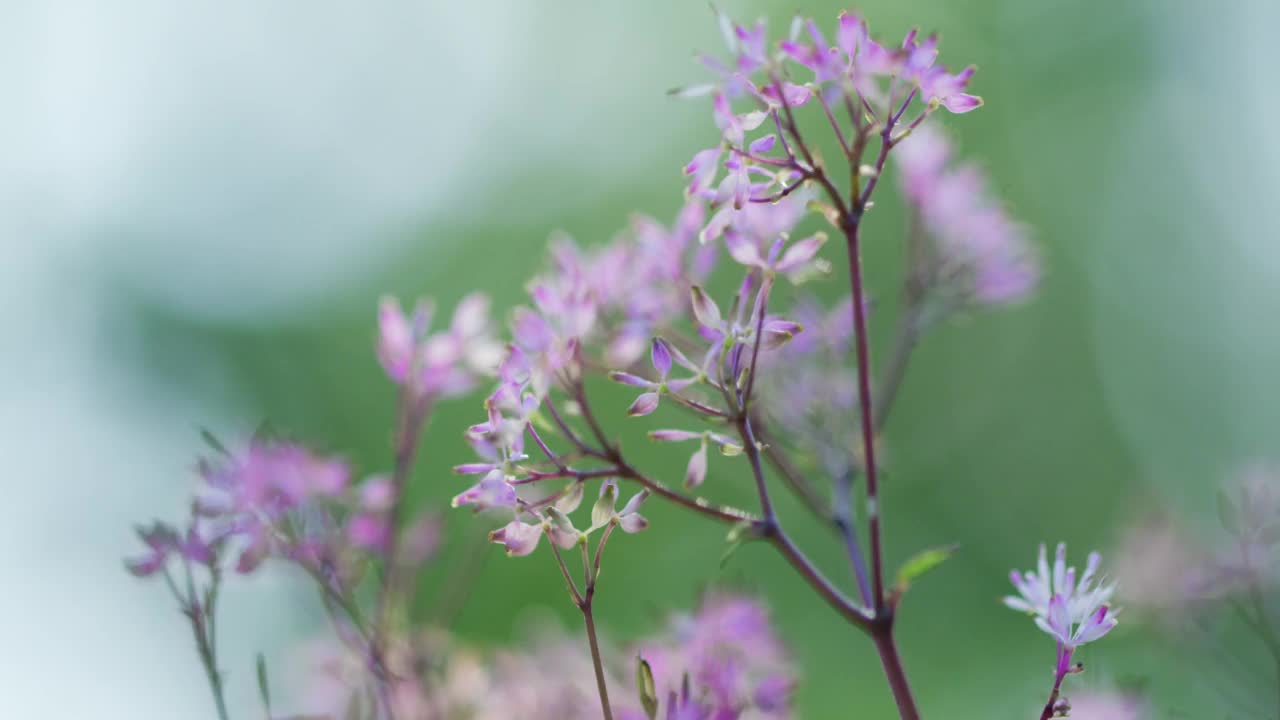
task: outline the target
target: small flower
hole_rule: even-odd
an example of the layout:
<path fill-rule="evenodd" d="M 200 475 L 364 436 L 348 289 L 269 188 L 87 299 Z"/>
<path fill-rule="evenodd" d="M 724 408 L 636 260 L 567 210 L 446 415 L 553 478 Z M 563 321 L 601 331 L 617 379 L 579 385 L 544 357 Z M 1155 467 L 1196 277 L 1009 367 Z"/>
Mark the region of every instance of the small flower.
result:
<path fill-rule="evenodd" d="M 713 106 L 715 122 L 721 130 L 725 140 L 735 146 L 739 146 L 743 144 L 746 132 L 756 129 L 763 123 L 767 116 L 763 111 L 754 111 L 740 115 L 733 113 L 727 94 L 719 93 L 714 96 Z"/>
<path fill-rule="evenodd" d="M 685 488 L 692 489 L 698 487 L 705 481 L 708 468 L 708 433 L 677 430 L 658 430 L 648 433 L 651 439 L 662 442 L 677 442 L 695 440 L 700 442 L 699 447 L 691 456 L 688 462 L 685 474 L 684 482 Z"/>
<path fill-rule="evenodd" d="M 705 481 L 708 468 L 708 445 L 705 436 L 699 447 L 690 458 L 685 473 L 684 484 L 686 488 L 691 489 L 698 487 Z"/>
<path fill-rule="evenodd" d="M 390 478 L 385 476 L 378 476 L 366 480 L 360 489 L 360 503 L 362 508 L 368 511 L 376 513 L 385 512 L 391 509 L 396 500 L 395 488 Z"/>
<path fill-rule="evenodd" d="M 542 525 L 533 525 L 514 520 L 503 527 L 491 532 L 489 536 L 490 541 L 505 546 L 508 556 L 516 557 L 529 555 L 535 550 L 544 532 Z"/>
<path fill-rule="evenodd" d="M 706 597 L 697 612 L 675 616 L 671 621 L 669 637 L 643 643 L 636 653 L 650 664 L 658 697 L 666 697 L 667 717 L 698 720 L 760 716 L 743 710 L 758 710 L 768 716 L 787 717 L 795 682 L 789 658 L 771 625 L 768 613 L 760 604 L 746 597 L 712 593 Z"/>
<path fill-rule="evenodd" d="M 179 537 L 174 529 L 160 522 L 155 522 L 150 528 L 138 527 L 136 530 L 139 537 L 148 547 L 148 551 L 145 555 L 126 560 L 126 568 L 134 575 L 140 577 L 147 577 L 161 570 L 165 565 L 169 557 L 178 547 Z"/>
<path fill-rule="evenodd" d="M 546 509 L 546 516 L 547 520 L 544 524 L 544 530 L 555 543 L 563 549 L 567 549 L 576 546 L 585 536 L 573 524 L 569 517 L 557 508 L 553 506 Z"/>
<path fill-rule="evenodd" d="M 373 512 L 362 512 L 352 516 L 349 520 L 347 526 L 347 536 L 353 547 L 380 552 L 384 552 L 389 545 L 391 534 L 391 528 L 385 515 Z"/>
<path fill-rule="evenodd" d="M 1067 649 L 1072 649 L 1101 638 L 1117 625 L 1118 621 L 1106 605 L 1101 605 L 1084 616 L 1082 621 L 1074 620 L 1068 598 L 1059 592 L 1054 595 L 1050 602 L 1047 616 L 1034 618 L 1038 627 L 1052 636 Z"/>
<path fill-rule="evenodd" d="M 503 348 L 491 338 L 488 319 L 489 300 L 481 294 L 472 294 L 462 299 L 456 308 L 449 329 L 427 336 L 433 306 L 424 301 L 420 301 L 411 320 L 405 316 L 398 302 L 392 298 L 384 298 L 380 303 L 378 314 L 379 324 L 378 357 L 393 382 L 401 385 L 408 384 L 418 395 L 448 397 L 467 392 L 473 385 L 476 375 L 491 373 L 501 358 Z"/>
<path fill-rule="evenodd" d="M 696 196 L 709 190 L 717 174 L 723 149 L 719 146 L 697 152 L 684 168 L 684 174 L 690 178 L 686 193 L 691 196 Z"/>
<path fill-rule="evenodd" d="M 672 355 L 670 347 L 665 341 L 660 338 L 654 338 L 651 345 L 651 363 L 661 379 L 665 381 L 672 368 Z"/>
<path fill-rule="evenodd" d="M 757 684 L 753 694 L 753 699 L 756 706 L 763 711 L 771 713 L 785 711 L 790 705 L 796 684 L 794 678 L 783 674 L 773 674 L 765 677 Z"/>
<path fill-rule="evenodd" d="M 609 378 L 617 382 L 646 390 L 636 398 L 626 411 L 628 415 L 634 417 L 649 415 L 657 409 L 662 394 L 668 392 L 678 392 L 693 383 L 695 379 L 686 379 L 668 380 L 673 366 L 673 359 L 686 367 L 693 367 L 686 357 L 661 338 L 654 338 L 651 343 L 650 361 L 658 376 L 658 381 L 651 381 L 624 371 L 612 371 Z"/>
<path fill-rule="evenodd" d="M 507 482 L 507 478 L 501 469 L 495 469 L 488 472 L 477 484 L 454 497 L 451 503 L 454 508 L 466 505 L 473 506 L 478 511 L 496 507 L 515 507 L 517 503 L 517 496 L 514 488 Z"/>
<path fill-rule="evenodd" d="M 391 297 L 383 297 L 379 303 L 378 314 L 379 333 L 377 347 L 378 357 L 389 377 L 396 383 L 403 383 L 409 374 L 420 333 L 429 323 L 434 309 L 429 301 L 421 301 L 416 308 L 412 322 L 405 314 L 398 300 Z"/>
<path fill-rule="evenodd" d="M 944 135 L 926 123 L 916 129 L 895 151 L 905 195 L 915 207 L 938 248 L 936 280 L 957 285 L 970 301 L 981 304 L 1001 304 L 1015 302 L 1028 296 L 1039 280 L 1037 264 L 1024 228 L 1012 220 L 989 194 L 984 174 L 975 166 L 946 167 L 950 156 L 950 149 Z"/>
<path fill-rule="evenodd" d="M 626 533 L 633 534 L 648 528 L 648 522 L 646 518 L 639 514 L 639 509 L 650 494 L 647 489 L 642 489 L 629 500 L 615 517 L 619 527 Z"/>
<path fill-rule="evenodd" d="M 1066 546 L 1062 542 L 1057 549 L 1054 563 L 1051 571 L 1047 558 L 1045 545 L 1040 546 L 1037 570 L 1024 573 L 1012 571 L 1009 577 L 1019 595 L 1005 597 L 1003 603 L 1010 608 L 1033 615 L 1038 627 L 1057 638 L 1065 647 L 1070 648 L 1098 639 L 1111 630 L 1118 622 L 1107 604 L 1114 592 L 1114 585 L 1100 583 L 1094 584 L 1101 560 L 1097 552 L 1090 553 L 1085 571 L 1076 582 L 1076 568 L 1067 566 L 1065 558 Z"/>
<path fill-rule="evenodd" d="M 648 415 L 655 411 L 659 404 L 659 393 L 655 392 L 646 392 L 638 396 L 632 404 L 628 407 L 627 412 L 628 416 L 636 417 Z"/>
<path fill-rule="evenodd" d="M 648 489 L 643 489 L 629 500 L 619 512 L 615 510 L 618 493 L 617 480 L 609 479 L 602 484 L 599 498 L 592 508 L 592 531 L 613 523 L 629 534 L 638 532 L 648 527 L 648 521 L 637 512 L 649 495 Z"/>
<path fill-rule="evenodd" d="M 719 307 L 711 297 L 701 287 L 695 286 L 691 289 L 692 310 L 699 324 L 708 329 L 715 330 L 723 329 L 723 319 Z"/>

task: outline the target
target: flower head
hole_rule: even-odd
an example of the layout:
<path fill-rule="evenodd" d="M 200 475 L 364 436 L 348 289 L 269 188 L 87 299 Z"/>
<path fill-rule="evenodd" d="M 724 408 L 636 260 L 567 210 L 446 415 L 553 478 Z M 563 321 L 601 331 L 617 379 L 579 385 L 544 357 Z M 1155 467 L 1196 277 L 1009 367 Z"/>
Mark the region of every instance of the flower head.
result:
<path fill-rule="evenodd" d="M 668 712 L 685 712 L 670 717 L 712 718 L 735 717 L 744 709 L 751 708 L 771 716 L 786 715 L 795 678 L 785 650 L 772 628 L 767 611 L 758 603 L 746 597 L 716 593 L 708 596 L 695 613 L 673 617 L 668 637 L 642 644 L 637 653 L 652 666 L 658 698 L 668 697 Z"/>
<path fill-rule="evenodd" d="M 481 294 L 472 294 L 461 300 L 456 308 L 449 328 L 428 336 L 433 307 L 429 302 L 420 302 L 411 318 L 406 316 L 395 298 L 385 298 L 380 302 L 378 314 L 379 331 L 377 354 L 389 377 L 398 384 L 408 384 L 418 395 L 447 397 L 465 393 L 471 389 L 478 375 L 492 373 L 501 356 L 501 346 L 493 339 L 488 316 L 489 299 Z"/>
<path fill-rule="evenodd" d="M 1072 648 L 1100 638 L 1118 623 L 1108 604 L 1116 585 L 1104 583 L 1096 576 L 1102 559 L 1096 552 L 1090 554 L 1084 571 L 1077 580 L 1075 567 L 1068 567 L 1065 560 L 1066 544 L 1061 542 L 1057 548 L 1053 565 L 1050 569 L 1044 544 L 1040 546 L 1037 570 L 1024 572 L 1012 571 L 1009 577 L 1019 595 L 1005 597 L 1003 601 L 1010 608 L 1033 615 L 1038 627 L 1053 636 L 1064 646 Z"/>
<path fill-rule="evenodd" d="M 914 131 L 895 151 L 905 197 L 916 209 L 937 246 L 935 280 L 945 286 L 952 286 L 971 301 L 980 304 L 1000 304 L 1018 301 L 1031 293 L 1039 279 L 1038 267 L 1024 228 L 1010 218 L 988 192 L 985 176 L 975 165 L 965 165 L 950 170 L 951 148 L 939 130 L 925 123 Z"/>

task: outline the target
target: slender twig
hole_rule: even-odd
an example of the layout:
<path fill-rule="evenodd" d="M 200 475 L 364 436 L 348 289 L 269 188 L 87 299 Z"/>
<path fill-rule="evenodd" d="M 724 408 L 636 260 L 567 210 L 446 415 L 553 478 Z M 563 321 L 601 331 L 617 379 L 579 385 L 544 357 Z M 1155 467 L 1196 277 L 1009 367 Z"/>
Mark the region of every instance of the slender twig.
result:
<path fill-rule="evenodd" d="M 600 458 L 604 457 L 603 453 L 587 445 L 565 420 L 556 408 L 549 396 L 543 405 L 547 410 L 553 421 L 567 440 L 574 445 L 576 449 L 584 455 Z"/>
<path fill-rule="evenodd" d="M 565 581 L 573 602 L 579 606 L 583 603 L 583 598 L 564 561 L 559 547 L 555 542 L 549 529 L 545 531 L 549 541 L 559 568 Z"/>
<path fill-rule="evenodd" d="M 748 416 L 743 414 L 740 418 L 737 425 L 744 444 L 744 449 L 749 461 L 756 484 L 757 493 L 760 501 L 766 532 L 776 527 L 778 522 L 777 516 L 767 488 L 763 471 L 759 446 L 752 429 Z"/>
<path fill-rule="evenodd" d="M 873 601 L 878 612 L 884 609 L 883 555 L 881 546 L 877 467 L 875 460 L 875 435 L 870 376 L 871 376 L 869 342 L 863 297 L 862 272 L 858 228 L 856 224 L 847 229 L 849 275 L 853 299 L 853 311 L 858 390 L 860 407 L 860 418 L 864 473 L 866 481 L 868 528 L 872 569 Z M 873 177 L 868 183 L 868 189 L 872 188 Z"/>
<path fill-rule="evenodd" d="M 393 500 L 388 519 L 389 535 L 385 562 L 379 594 L 373 639 L 375 652 L 381 652 L 388 628 L 389 616 L 398 578 L 400 543 L 399 527 L 403 518 L 405 489 L 412 471 L 422 429 L 430 409 L 429 400 L 416 396 L 408 382 L 402 394 L 391 482 Z"/>
<path fill-rule="evenodd" d="M 763 446 L 762 455 L 792 493 L 806 508 L 811 513 L 831 528 L 838 529 L 838 519 L 832 510 L 809 481 L 808 477 L 796 467 L 768 433 L 761 417 L 753 411 L 751 418 L 753 430 Z"/>
<path fill-rule="evenodd" d="M 880 657 L 891 692 L 898 707 L 900 716 L 904 720 L 919 720 L 920 716 L 894 640 L 891 622 L 882 622 L 876 627 L 881 628 L 871 634 Z"/>
<path fill-rule="evenodd" d="M 1056 712 L 1056 707 L 1060 696 L 1062 683 L 1068 673 L 1070 650 L 1066 649 L 1059 643 L 1057 652 L 1058 658 L 1055 673 L 1055 680 L 1048 699 L 1042 710 L 1039 720 L 1051 720 Z"/>
<path fill-rule="evenodd" d="M 837 589 L 794 544 L 786 534 L 777 531 L 774 523 L 775 531 L 767 531 L 768 525 L 764 525 L 764 536 L 781 551 L 788 563 L 841 615 L 861 629 L 870 631 L 873 617 Z M 613 462 L 619 477 L 635 481 L 655 494 L 701 515 L 729 524 L 749 523 L 758 529 L 762 528 L 762 520 L 745 511 L 714 505 L 701 497 L 690 497 L 671 489 L 640 472 L 625 460 L 616 447 L 609 451 L 613 455 L 607 459 Z M 588 402 L 584 395 L 577 400 L 585 406 Z"/>
<path fill-rule="evenodd" d="M 853 520 L 852 499 L 852 471 L 846 471 L 833 479 L 833 500 L 835 524 L 842 538 L 859 591 L 865 605 L 874 608 L 874 603 L 865 560 Z"/>
<path fill-rule="evenodd" d="M 221 675 L 217 667 L 216 650 L 216 640 L 213 634 L 213 623 L 220 573 L 214 569 L 210 587 L 206 596 L 206 602 L 202 603 L 197 593 L 189 559 L 182 555 L 185 591 L 180 591 L 167 567 L 161 571 L 168 587 L 179 606 L 181 614 L 188 619 L 197 648 L 198 655 L 212 693 L 219 720 L 228 720 Z"/>
<path fill-rule="evenodd" d="M 583 614 L 590 647 L 600 701 L 604 720 L 612 720 L 613 716 L 609 699 L 601 655 L 591 604 L 587 603 L 580 606 Z"/>
<path fill-rule="evenodd" d="M 811 587 L 834 609 L 854 626 L 871 633 L 874 621 L 871 615 L 838 590 L 808 559 L 785 532 L 777 531 L 767 538 L 770 542 Z"/>
<path fill-rule="evenodd" d="M 750 396 L 758 366 L 757 360 L 761 340 L 762 320 L 767 310 L 767 294 L 761 298 L 756 331 L 756 342 L 746 390 L 739 399 L 739 412 L 736 419 L 736 425 L 751 467 L 764 517 L 758 528 L 817 592 L 856 626 L 867 628 L 871 618 L 835 588 L 803 554 L 783 529 L 776 514 L 769 494 L 762 467 L 760 445 L 753 431 L 748 409 Z M 762 294 L 768 292 L 768 285 L 761 287 Z"/>
<path fill-rule="evenodd" d="M 616 460 L 615 468 L 619 477 L 633 480 L 657 495 L 702 515 L 727 523 L 753 522 L 757 519 L 750 513 L 738 509 L 716 505 L 701 497 L 684 495 L 645 475 L 633 467 L 619 456 Z"/>
<path fill-rule="evenodd" d="M 747 380 L 747 384 L 740 401 L 740 414 L 745 417 L 749 415 L 749 408 L 757 375 L 758 361 L 760 349 L 763 343 L 763 325 L 767 311 L 769 296 L 772 284 L 771 278 L 766 276 L 762 281 L 761 287 L 758 291 L 758 314 L 753 341 L 750 371 Z"/>
<path fill-rule="evenodd" d="M 605 529 L 597 546 L 594 563 L 590 560 L 585 536 L 580 540 L 579 545 L 582 555 L 583 571 L 585 583 L 583 591 L 580 592 L 567 567 L 559 548 L 551 536 L 550 529 L 546 532 L 559 568 L 575 605 L 583 615 L 604 720 L 612 720 L 613 717 L 593 613 L 593 601 L 600 570 L 600 564 L 604 547 L 614 524 L 610 523 Z"/>
<path fill-rule="evenodd" d="M 852 151 L 851 147 L 847 141 L 838 121 L 834 114 L 823 93 L 820 90 L 816 95 L 823 110 L 834 132 L 842 150 L 846 158 L 851 157 Z"/>

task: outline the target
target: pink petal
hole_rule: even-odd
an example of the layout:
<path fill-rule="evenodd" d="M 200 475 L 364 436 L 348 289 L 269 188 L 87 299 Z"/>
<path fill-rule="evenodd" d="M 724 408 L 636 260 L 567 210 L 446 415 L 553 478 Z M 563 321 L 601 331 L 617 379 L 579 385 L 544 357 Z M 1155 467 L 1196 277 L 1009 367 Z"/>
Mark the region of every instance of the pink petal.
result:
<path fill-rule="evenodd" d="M 627 414 L 634 417 L 643 416 L 650 414 L 655 411 L 659 403 L 659 395 L 655 392 L 648 392 L 640 395 L 636 399 L 628 409 Z"/>
<path fill-rule="evenodd" d="M 531 525 L 517 521 L 512 522 L 490 533 L 489 537 L 491 542 L 504 545 L 509 556 L 526 556 L 534 551 L 543 533 L 541 526 L 537 525 Z"/>

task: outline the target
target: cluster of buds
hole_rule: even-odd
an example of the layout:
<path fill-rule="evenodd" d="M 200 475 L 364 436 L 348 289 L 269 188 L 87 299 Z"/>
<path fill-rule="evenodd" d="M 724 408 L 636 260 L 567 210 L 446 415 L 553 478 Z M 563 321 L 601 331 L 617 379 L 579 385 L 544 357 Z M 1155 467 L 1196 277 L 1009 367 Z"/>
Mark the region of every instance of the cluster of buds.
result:
<path fill-rule="evenodd" d="M 150 551 L 144 556 L 127 562 L 134 574 L 149 575 L 165 569 L 168 556 L 176 554 L 189 561 L 211 566 L 216 557 L 236 554 L 235 569 L 242 574 L 254 571 L 269 554 L 315 564 L 334 557 L 334 549 L 328 537 L 310 526 L 315 523 L 313 511 L 327 501 L 336 501 L 348 492 L 349 471 L 345 463 L 335 458 L 319 457 L 297 444 L 256 439 L 234 452 L 224 451 L 197 464 L 203 484 L 194 501 L 191 522 L 183 534 L 158 521 L 151 529 L 140 532 Z"/>

